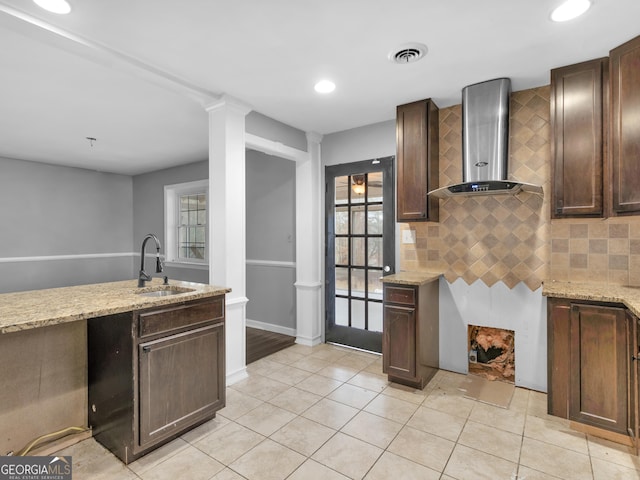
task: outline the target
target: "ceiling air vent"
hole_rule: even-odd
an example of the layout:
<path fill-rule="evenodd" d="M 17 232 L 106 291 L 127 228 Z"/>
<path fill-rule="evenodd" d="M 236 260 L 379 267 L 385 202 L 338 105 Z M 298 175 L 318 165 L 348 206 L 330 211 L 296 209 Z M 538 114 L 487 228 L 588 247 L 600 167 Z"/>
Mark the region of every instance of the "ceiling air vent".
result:
<path fill-rule="evenodd" d="M 427 53 L 427 49 L 426 45 L 418 43 L 403 44 L 389 53 L 388 57 L 390 61 L 400 64 L 405 64 L 415 62 L 421 59 Z"/>

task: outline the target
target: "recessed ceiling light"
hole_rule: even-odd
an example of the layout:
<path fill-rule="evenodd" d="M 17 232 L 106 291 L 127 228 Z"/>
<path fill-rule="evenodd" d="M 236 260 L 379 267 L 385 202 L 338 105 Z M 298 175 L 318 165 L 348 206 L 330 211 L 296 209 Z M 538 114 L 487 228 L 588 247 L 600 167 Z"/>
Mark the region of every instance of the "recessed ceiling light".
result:
<path fill-rule="evenodd" d="M 591 7 L 591 0 L 567 0 L 551 12 L 551 19 L 556 22 L 564 22 L 575 18 L 583 14 Z"/>
<path fill-rule="evenodd" d="M 314 88 L 316 92 L 326 94 L 326 93 L 330 93 L 334 91 L 336 87 L 335 83 L 329 80 L 322 80 L 315 84 Z"/>
<path fill-rule="evenodd" d="M 58 14 L 67 14 L 71 11 L 71 7 L 69 3 L 65 0 L 34 0 L 35 3 L 42 8 L 50 12 Z"/>

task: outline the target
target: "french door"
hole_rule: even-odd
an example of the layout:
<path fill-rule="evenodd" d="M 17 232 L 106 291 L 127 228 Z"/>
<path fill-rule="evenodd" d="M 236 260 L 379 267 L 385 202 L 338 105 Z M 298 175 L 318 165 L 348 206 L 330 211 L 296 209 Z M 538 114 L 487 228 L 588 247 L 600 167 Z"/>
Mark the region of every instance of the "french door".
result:
<path fill-rule="evenodd" d="M 381 353 L 382 341 L 383 309 L 382 304 L 383 294 L 381 277 L 395 271 L 394 157 L 387 157 L 371 160 L 326 167 L 326 239 L 325 280 L 326 306 L 325 335 L 326 341 Z"/>

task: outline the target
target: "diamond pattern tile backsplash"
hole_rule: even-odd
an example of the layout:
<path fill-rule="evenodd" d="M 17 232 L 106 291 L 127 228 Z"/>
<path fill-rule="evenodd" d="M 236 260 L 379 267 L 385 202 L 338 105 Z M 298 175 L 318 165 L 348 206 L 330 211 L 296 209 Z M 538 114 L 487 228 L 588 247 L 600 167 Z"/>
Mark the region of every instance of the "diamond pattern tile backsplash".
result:
<path fill-rule="evenodd" d="M 546 279 L 640 285 L 640 217 L 605 219 L 576 219 L 550 220 L 550 135 L 549 86 L 512 93 L 510 106 L 509 179 L 543 186 L 544 196 L 529 194 L 452 198 L 440 201 L 440 222 L 401 224 L 402 229 L 410 228 L 416 230 L 416 244 L 401 244 L 401 270 L 441 270 L 450 283 L 461 277 L 470 284 L 480 279 L 489 286 L 502 281 L 511 289 L 522 281 L 533 291 Z M 459 183 L 462 179 L 461 126 L 461 105 L 440 109 L 440 186 Z"/>

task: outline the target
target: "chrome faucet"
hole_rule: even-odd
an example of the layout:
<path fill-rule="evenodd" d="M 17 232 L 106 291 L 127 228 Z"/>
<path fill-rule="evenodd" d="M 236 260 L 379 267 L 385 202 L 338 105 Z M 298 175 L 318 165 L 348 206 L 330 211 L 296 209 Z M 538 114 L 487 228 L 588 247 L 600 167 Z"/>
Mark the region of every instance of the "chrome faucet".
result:
<path fill-rule="evenodd" d="M 144 271 L 145 249 L 147 241 L 151 238 L 155 241 L 157 253 L 156 256 L 156 273 L 159 273 L 163 271 L 163 267 L 160 258 L 160 251 L 161 245 L 159 239 L 153 234 L 147 234 L 144 239 L 142 243 L 141 252 L 141 262 L 138 280 L 138 287 L 144 287 L 146 281 L 151 281 L 153 278 Z"/>

